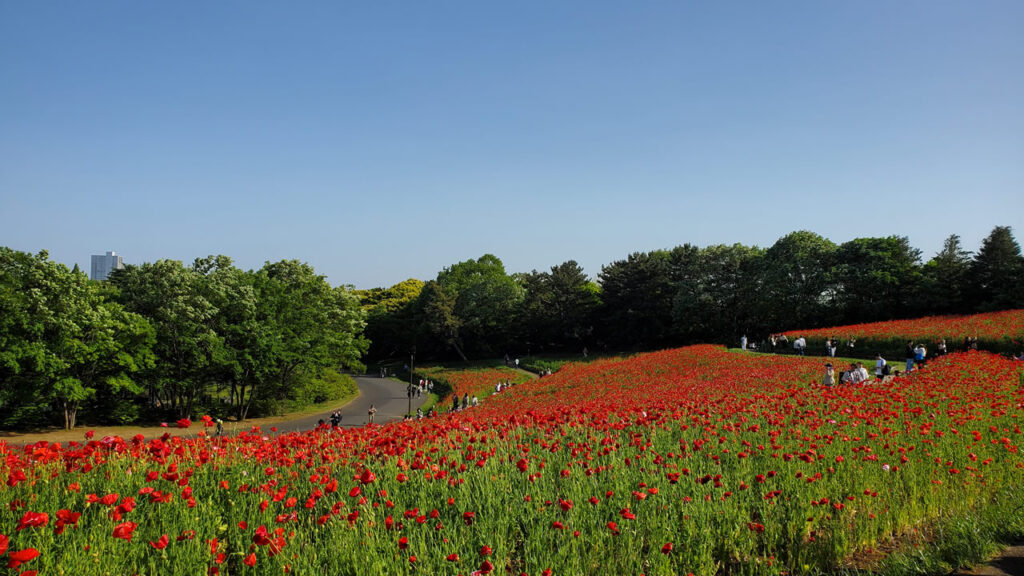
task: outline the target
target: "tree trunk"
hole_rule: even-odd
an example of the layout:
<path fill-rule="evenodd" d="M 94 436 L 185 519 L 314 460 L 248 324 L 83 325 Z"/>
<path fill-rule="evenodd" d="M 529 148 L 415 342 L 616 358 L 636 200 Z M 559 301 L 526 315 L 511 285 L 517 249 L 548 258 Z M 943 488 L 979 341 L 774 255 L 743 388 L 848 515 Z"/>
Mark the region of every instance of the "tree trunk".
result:
<path fill-rule="evenodd" d="M 65 401 L 64 403 L 64 426 L 66 430 L 70 430 L 74 428 L 76 422 L 77 408 L 75 404 L 71 402 Z"/>
<path fill-rule="evenodd" d="M 466 356 L 461 349 L 456 343 L 452 343 L 452 346 L 464 362 L 469 362 L 468 358 Z"/>

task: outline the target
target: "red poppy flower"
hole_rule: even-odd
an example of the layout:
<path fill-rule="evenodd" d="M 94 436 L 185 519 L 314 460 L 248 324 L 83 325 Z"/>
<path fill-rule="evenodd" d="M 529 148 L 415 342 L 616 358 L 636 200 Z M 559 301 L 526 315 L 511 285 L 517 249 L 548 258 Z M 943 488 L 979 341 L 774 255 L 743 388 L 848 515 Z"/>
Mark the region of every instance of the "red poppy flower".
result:
<path fill-rule="evenodd" d="M 34 548 L 28 548 L 18 551 L 10 552 L 9 557 L 8 568 L 16 569 L 22 564 L 30 561 L 39 556 L 39 551 Z"/>
<path fill-rule="evenodd" d="M 112 535 L 112 537 L 126 540 L 130 542 L 134 531 L 137 528 L 138 524 L 133 522 L 125 522 L 115 526 Z"/>
<path fill-rule="evenodd" d="M 267 529 L 265 525 L 261 525 L 261 526 L 257 528 L 252 538 L 253 543 L 259 546 L 265 546 L 271 543 L 271 539 L 269 536 Z"/>
<path fill-rule="evenodd" d="M 163 534 L 157 541 L 150 541 L 149 543 L 151 547 L 158 550 L 162 550 L 168 546 L 169 540 L 167 534 Z"/>
<path fill-rule="evenodd" d="M 19 531 L 25 529 L 25 528 L 45 526 L 49 521 L 49 515 L 46 513 L 38 513 L 30 511 L 26 511 L 15 530 Z"/>

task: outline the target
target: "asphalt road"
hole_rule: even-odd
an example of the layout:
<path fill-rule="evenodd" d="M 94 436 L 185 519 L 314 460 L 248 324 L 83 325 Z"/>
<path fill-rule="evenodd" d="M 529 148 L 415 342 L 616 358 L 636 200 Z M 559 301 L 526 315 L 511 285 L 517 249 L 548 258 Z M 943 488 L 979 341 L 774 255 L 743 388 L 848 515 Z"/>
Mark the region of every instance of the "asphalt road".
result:
<path fill-rule="evenodd" d="M 367 376 L 354 376 L 361 395 L 338 411 L 342 414 L 341 427 L 358 427 L 368 423 L 368 410 L 371 403 L 377 410 L 374 419 L 374 424 L 384 424 L 391 421 L 401 420 L 409 408 L 409 401 L 406 394 L 407 383 L 390 378 L 383 378 Z M 330 412 L 324 412 L 277 424 L 278 433 L 309 430 L 316 427 L 320 419 L 330 422 Z M 420 398 L 412 398 L 412 411 L 423 405 L 427 398 L 426 393 Z"/>

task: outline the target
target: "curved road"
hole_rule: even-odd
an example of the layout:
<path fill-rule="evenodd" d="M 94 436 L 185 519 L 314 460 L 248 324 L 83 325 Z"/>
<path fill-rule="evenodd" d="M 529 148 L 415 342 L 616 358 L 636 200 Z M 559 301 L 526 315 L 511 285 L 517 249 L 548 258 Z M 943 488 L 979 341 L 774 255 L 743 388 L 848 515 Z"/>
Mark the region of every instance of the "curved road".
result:
<path fill-rule="evenodd" d="M 402 419 L 409 409 L 409 400 L 406 394 L 407 383 L 395 379 L 364 376 L 353 376 L 360 391 L 359 396 L 338 410 L 342 416 L 341 427 L 357 427 L 367 424 L 369 407 L 372 403 L 377 410 L 374 419 L 376 425 Z M 331 412 L 324 412 L 276 424 L 279 433 L 309 430 L 316 427 L 320 419 L 329 422 Z M 424 404 L 427 398 L 426 394 L 419 398 L 413 398 L 411 405 L 413 411 Z"/>

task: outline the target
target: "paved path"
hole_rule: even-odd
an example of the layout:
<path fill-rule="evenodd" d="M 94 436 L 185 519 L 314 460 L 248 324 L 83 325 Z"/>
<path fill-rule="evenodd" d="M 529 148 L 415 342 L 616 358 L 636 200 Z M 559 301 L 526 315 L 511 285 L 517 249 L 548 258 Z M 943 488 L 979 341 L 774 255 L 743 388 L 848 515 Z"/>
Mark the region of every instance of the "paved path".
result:
<path fill-rule="evenodd" d="M 388 422 L 402 419 L 409 408 L 409 400 L 406 394 L 407 383 L 394 379 L 365 376 L 354 376 L 355 381 L 360 391 L 360 396 L 338 410 L 342 416 L 341 426 L 346 427 L 356 427 L 365 425 L 368 421 L 368 409 L 372 403 L 377 410 L 374 420 L 375 424 L 384 424 Z M 278 433 L 309 430 L 315 428 L 321 418 L 329 423 L 330 411 L 303 417 L 277 424 Z M 425 394 L 419 398 L 413 398 L 411 405 L 413 411 L 424 404 L 427 398 Z"/>

